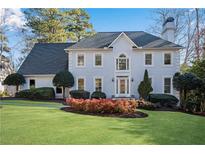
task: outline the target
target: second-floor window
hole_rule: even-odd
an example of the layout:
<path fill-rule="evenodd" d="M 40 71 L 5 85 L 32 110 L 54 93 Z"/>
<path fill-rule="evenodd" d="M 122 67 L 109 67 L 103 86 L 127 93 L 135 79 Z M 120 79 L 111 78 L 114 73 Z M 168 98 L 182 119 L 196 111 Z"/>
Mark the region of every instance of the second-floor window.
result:
<path fill-rule="evenodd" d="M 171 53 L 165 53 L 164 56 L 164 65 L 171 65 L 171 60 L 172 56 L 171 58 Z"/>
<path fill-rule="evenodd" d="M 129 58 L 126 57 L 126 55 L 122 54 L 116 59 L 116 70 L 129 70 Z"/>
<path fill-rule="evenodd" d="M 95 54 L 95 66 L 97 67 L 101 67 L 102 65 L 102 54 Z"/>
<path fill-rule="evenodd" d="M 152 54 L 150 53 L 146 53 L 145 56 L 145 65 L 152 65 Z"/>
<path fill-rule="evenodd" d="M 84 54 L 78 54 L 77 57 L 77 65 L 78 67 L 82 67 L 85 66 L 85 58 Z"/>

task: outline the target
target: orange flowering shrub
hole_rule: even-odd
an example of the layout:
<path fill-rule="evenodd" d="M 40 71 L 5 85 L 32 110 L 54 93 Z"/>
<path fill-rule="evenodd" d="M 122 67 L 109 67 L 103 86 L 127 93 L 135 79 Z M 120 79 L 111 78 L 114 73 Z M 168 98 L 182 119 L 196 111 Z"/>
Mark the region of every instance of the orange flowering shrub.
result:
<path fill-rule="evenodd" d="M 121 100 L 103 99 L 79 99 L 69 98 L 71 99 L 66 99 L 66 103 L 72 107 L 74 109 L 79 111 L 83 111 L 95 113 L 134 113 L 136 110 L 137 104 L 135 100 Z"/>

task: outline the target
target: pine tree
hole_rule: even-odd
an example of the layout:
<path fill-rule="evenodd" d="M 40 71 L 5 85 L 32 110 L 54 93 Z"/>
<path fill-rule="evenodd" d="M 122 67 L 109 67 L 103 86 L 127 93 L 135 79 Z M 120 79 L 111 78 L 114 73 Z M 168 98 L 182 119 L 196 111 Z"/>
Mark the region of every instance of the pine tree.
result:
<path fill-rule="evenodd" d="M 149 79 L 148 72 L 149 71 L 145 70 L 144 77 L 143 81 L 140 82 L 138 89 L 139 94 L 141 98 L 146 99 L 149 94 L 149 93 L 153 91 L 153 89 L 151 85 L 151 81 Z"/>

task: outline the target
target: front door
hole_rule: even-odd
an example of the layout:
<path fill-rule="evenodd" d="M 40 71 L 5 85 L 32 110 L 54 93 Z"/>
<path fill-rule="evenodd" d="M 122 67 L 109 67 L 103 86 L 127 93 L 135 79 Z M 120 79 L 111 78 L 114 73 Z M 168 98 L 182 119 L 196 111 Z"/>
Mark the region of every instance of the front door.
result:
<path fill-rule="evenodd" d="M 116 96 L 119 97 L 129 97 L 130 96 L 129 93 L 129 78 L 127 77 L 117 77 L 116 80 Z"/>

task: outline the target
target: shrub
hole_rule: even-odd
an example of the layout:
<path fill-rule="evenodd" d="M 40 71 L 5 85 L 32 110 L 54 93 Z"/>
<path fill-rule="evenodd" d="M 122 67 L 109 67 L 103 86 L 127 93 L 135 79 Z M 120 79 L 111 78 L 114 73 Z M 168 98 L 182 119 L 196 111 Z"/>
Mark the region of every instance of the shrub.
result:
<path fill-rule="evenodd" d="M 143 100 L 138 100 L 137 103 L 137 107 L 141 109 L 151 110 L 155 110 L 156 107 L 155 106 L 153 103 Z"/>
<path fill-rule="evenodd" d="M 92 93 L 91 98 L 100 99 L 100 98 L 105 99 L 106 98 L 106 94 L 103 92 L 96 91 Z"/>
<path fill-rule="evenodd" d="M 69 88 L 73 87 L 74 83 L 74 78 L 71 72 L 70 72 L 66 70 L 63 71 L 59 71 L 61 72 L 57 73 L 53 79 L 53 85 L 57 87 L 63 87 L 63 98 L 65 98 L 65 88 L 67 87 L 69 91 Z"/>
<path fill-rule="evenodd" d="M 170 107 L 176 106 L 179 100 L 174 96 L 169 94 L 149 94 L 148 98 L 148 102 L 149 101 L 153 103 L 160 103 L 161 106 Z"/>
<path fill-rule="evenodd" d="M 43 88 L 38 88 L 23 90 L 19 92 L 17 92 L 15 96 L 18 98 L 22 98 L 35 99 L 40 99 L 47 100 L 54 99 L 55 97 L 55 93 L 53 88 L 47 87 L 41 87 Z"/>
<path fill-rule="evenodd" d="M 71 93 L 70 94 L 72 98 L 79 99 L 89 99 L 90 97 L 90 92 L 82 90 L 73 90 L 69 92 Z"/>
<path fill-rule="evenodd" d="M 111 113 L 109 114 L 116 113 L 134 113 L 136 110 L 137 104 L 135 100 L 120 100 L 102 99 L 76 99 L 70 98 L 72 99 L 66 99 L 66 103 L 68 104 L 74 109 L 78 111 L 82 111 L 94 113 Z"/>
<path fill-rule="evenodd" d="M 149 79 L 148 72 L 149 71 L 145 70 L 144 75 L 144 80 L 140 82 L 138 89 L 138 94 L 139 92 L 140 97 L 144 99 L 148 97 L 146 96 L 150 95 L 148 94 L 153 91 L 153 89 L 151 85 L 151 83 Z"/>

